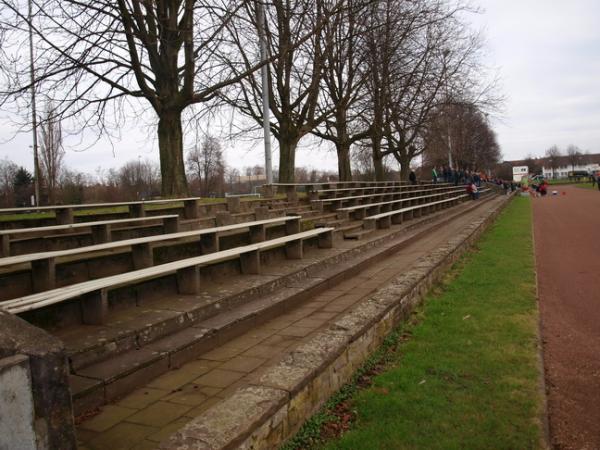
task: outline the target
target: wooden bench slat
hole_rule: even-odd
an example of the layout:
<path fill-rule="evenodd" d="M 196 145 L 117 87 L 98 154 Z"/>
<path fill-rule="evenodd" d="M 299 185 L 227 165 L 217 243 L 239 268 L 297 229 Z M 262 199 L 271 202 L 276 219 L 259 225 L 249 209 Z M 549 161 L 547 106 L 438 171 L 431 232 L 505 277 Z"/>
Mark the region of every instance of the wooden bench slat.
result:
<path fill-rule="evenodd" d="M 67 230 L 81 228 L 105 225 L 110 225 L 130 223 L 150 221 L 153 220 L 161 220 L 180 217 L 175 214 L 173 215 L 167 215 L 151 216 L 121 219 L 86 222 L 80 222 L 71 224 L 59 225 L 54 225 L 42 227 L 37 227 L 13 229 L 0 230 L 0 235 L 26 234 L 31 233 L 37 233 L 51 231 Z"/>
<path fill-rule="evenodd" d="M 260 225 L 264 225 L 300 219 L 300 216 L 284 216 L 276 218 L 223 226 L 207 228 L 196 230 L 135 238 L 105 243 L 65 250 L 60 250 L 45 252 L 41 252 L 0 258 L 0 267 L 4 267 L 12 265 L 28 263 L 36 260 L 69 256 L 86 253 L 90 253 L 118 248 L 126 248 L 135 245 L 182 239 L 188 237 L 200 236 L 206 234 L 218 233 Z"/>
<path fill-rule="evenodd" d="M 464 189 L 458 189 L 424 196 L 410 197 L 403 199 L 393 200 L 385 202 L 379 202 L 366 204 L 356 205 L 348 207 L 339 208 L 335 211 L 349 211 L 349 212 L 361 209 L 368 209 L 372 207 L 400 203 L 408 201 L 417 200 L 443 195 L 447 193 L 451 194 L 458 192 L 464 192 Z"/>
<path fill-rule="evenodd" d="M 32 211 L 48 211 L 68 209 L 79 209 L 111 207 L 135 205 L 157 204 L 166 203 L 175 203 L 196 200 L 200 200 L 202 197 L 190 197 L 186 198 L 179 198 L 169 199 L 121 202 L 98 203 L 80 204 L 57 205 L 37 206 L 26 207 L 6 208 L 0 209 L 0 214 L 11 213 L 24 213 Z"/>
<path fill-rule="evenodd" d="M 411 211 L 431 206 L 448 202 L 462 198 L 466 197 L 470 197 L 470 194 L 464 194 L 456 196 L 446 199 L 432 202 L 403 208 L 382 213 L 371 216 L 366 217 L 365 220 L 375 220 L 383 218 L 397 214 Z M 483 189 L 478 192 L 484 192 L 489 191 L 489 189 Z"/>
<path fill-rule="evenodd" d="M 397 188 L 424 187 L 430 186 L 434 186 L 445 187 L 450 186 L 450 183 L 436 183 L 438 184 L 415 185 L 386 186 L 369 186 L 350 188 L 327 189 L 323 189 L 315 191 L 317 193 L 324 193 L 344 191 L 361 190 L 372 190 L 387 189 L 389 190 Z"/>
<path fill-rule="evenodd" d="M 330 202 L 334 202 L 352 200 L 363 198 L 368 198 L 380 196 L 385 195 L 396 195 L 408 193 L 429 192 L 437 190 L 448 189 L 448 187 L 441 187 L 443 188 L 438 188 L 422 190 L 409 190 L 392 192 L 388 193 L 374 194 L 368 194 L 356 196 L 352 196 L 335 198 L 322 199 L 318 199 L 310 200 L 313 202 L 319 202 L 323 203 Z"/>
<path fill-rule="evenodd" d="M 270 249 L 293 241 L 302 240 L 322 234 L 332 232 L 334 228 L 317 228 L 312 230 L 259 243 L 186 259 L 125 273 L 88 281 L 69 286 L 10 300 L 0 303 L 0 308 L 8 312 L 15 314 L 37 309 L 107 288 L 113 289 L 121 286 L 139 282 L 171 274 L 188 267 L 208 265 L 236 258 L 245 253 Z"/>

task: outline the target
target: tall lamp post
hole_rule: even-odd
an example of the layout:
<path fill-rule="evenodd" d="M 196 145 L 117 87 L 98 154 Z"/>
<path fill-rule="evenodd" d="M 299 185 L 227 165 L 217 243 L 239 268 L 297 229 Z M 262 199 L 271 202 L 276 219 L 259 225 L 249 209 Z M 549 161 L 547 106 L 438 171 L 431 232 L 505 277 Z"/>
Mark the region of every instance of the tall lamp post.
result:
<path fill-rule="evenodd" d="M 270 186 L 273 182 L 272 169 L 272 158 L 270 132 L 270 118 L 268 74 L 269 69 L 268 64 L 264 63 L 261 68 L 262 82 L 262 99 L 263 121 L 264 144 L 265 152 L 265 164 L 266 184 Z M 260 59 L 264 62 L 268 57 L 268 52 L 265 28 L 265 17 L 262 0 L 256 1 L 257 11 L 257 19 L 260 48 Z"/>
<path fill-rule="evenodd" d="M 38 153 L 37 124 L 36 96 L 35 87 L 34 61 L 33 42 L 32 15 L 32 1 L 28 0 L 28 14 L 29 36 L 30 64 L 31 99 L 32 126 L 33 136 L 34 171 L 34 187 L 35 205 L 38 206 L 40 202 L 40 175 Z"/>

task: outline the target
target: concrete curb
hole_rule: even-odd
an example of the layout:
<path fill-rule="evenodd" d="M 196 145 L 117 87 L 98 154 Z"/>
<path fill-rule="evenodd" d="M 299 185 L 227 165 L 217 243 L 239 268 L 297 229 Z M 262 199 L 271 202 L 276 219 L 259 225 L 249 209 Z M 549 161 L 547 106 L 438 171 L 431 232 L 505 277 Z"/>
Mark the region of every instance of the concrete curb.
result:
<path fill-rule="evenodd" d="M 422 300 L 433 284 L 440 280 L 450 266 L 468 250 L 495 219 L 513 197 L 507 197 L 488 216 L 475 221 L 438 250 L 416 261 L 413 268 L 378 290 L 368 299 L 346 314 L 256 377 L 252 385 L 240 388 L 231 396 L 208 410 L 161 443 L 159 448 L 183 450 L 202 449 L 275 449 L 298 430 L 304 421 L 317 411 L 329 397 L 350 380 L 353 374 L 381 344 L 385 338 Z"/>

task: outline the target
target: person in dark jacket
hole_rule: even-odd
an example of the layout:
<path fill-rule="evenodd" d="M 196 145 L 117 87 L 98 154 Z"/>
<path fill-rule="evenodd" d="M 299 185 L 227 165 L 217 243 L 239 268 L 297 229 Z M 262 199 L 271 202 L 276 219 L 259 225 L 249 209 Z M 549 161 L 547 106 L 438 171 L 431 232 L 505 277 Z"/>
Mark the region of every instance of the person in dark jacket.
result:
<path fill-rule="evenodd" d="M 417 184 L 417 180 L 415 172 L 411 170 L 410 174 L 409 175 L 409 180 L 412 185 Z"/>

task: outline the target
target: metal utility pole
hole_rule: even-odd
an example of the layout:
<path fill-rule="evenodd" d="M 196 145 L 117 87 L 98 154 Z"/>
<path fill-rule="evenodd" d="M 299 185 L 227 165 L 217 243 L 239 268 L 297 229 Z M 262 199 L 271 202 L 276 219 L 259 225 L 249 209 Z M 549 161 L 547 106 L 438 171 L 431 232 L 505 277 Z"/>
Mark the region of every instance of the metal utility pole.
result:
<path fill-rule="evenodd" d="M 447 117 L 447 121 L 448 147 L 448 159 L 449 167 L 451 170 L 453 166 L 452 159 L 452 150 L 451 131 L 450 120 L 449 113 L 448 113 Z"/>
<path fill-rule="evenodd" d="M 272 169 L 271 135 L 270 137 L 270 116 L 268 75 L 269 65 L 264 63 L 261 69 L 262 81 L 262 98 L 263 120 L 264 145 L 265 149 L 265 162 L 266 184 L 270 186 L 273 182 Z M 257 19 L 260 48 L 260 57 L 261 61 L 266 61 L 268 54 L 267 42 L 265 30 L 265 17 L 262 2 L 262 0 L 256 1 L 258 18 Z"/>
<path fill-rule="evenodd" d="M 34 168 L 34 193 L 36 206 L 38 206 L 40 202 L 40 175 L 38 153 L 37 126 L 36 94 L 35 89 L 34 59 L 33 44 L 32 13 L 32 1 L 30 0 L 28 2 L 29 41 L 30 57 L 30 70 L 31 92 L 31 103 L 33 138 Z"/>

